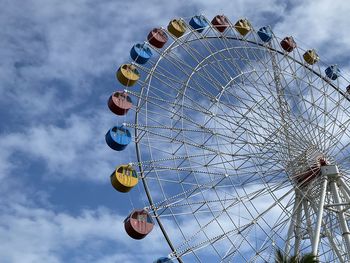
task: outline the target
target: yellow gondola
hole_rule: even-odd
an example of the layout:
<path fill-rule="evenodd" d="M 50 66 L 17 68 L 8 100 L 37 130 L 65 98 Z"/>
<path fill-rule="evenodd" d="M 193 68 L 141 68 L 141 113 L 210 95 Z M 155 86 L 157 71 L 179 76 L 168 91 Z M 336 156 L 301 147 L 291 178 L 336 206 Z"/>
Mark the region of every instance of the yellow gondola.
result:
<path fill-rule="evenodd" d="M 127 87 L 132 86 L 135 84 L 140 77 L 140 74 L 135 66 L 131 64 L 123 64 L 118 70 L 116 74 L 116 76 L 120 83 Z"/>
<path fill-rule="evenodd" d="M 111 183 L 116 190 L 123 193 L 128 192 L 135 186 L 137 185 L 138 181 L 137 173 L 136 172 L 131 165 L 119 165 L 111 175 L 110 177 L 111 179 Z"/>
<path fill-rule="evenodd" d="M 319 61 L 319 57 L 315 50 L 313 49 L 311 50 L 309 50 L 304 53 L 303 57 L 306 62 L 311 65 L 312 65 Z"/>
<path fill-rule="evenodd" d="M 186 31 L 186 25 L 184 21 L 180 19 L 174 19 L 170 21 L 168 25 L 168 31 L 177 38 L 182 36 Z"/>
<path fill-rule="evenodd" d="M 243 36 L 247 35 L 250 31 L 251 31 L 252 27 L 250 23 L 247 19 L 241 19 L 239 20 L 238 20 L 234 26 L 237 31 Z"/>

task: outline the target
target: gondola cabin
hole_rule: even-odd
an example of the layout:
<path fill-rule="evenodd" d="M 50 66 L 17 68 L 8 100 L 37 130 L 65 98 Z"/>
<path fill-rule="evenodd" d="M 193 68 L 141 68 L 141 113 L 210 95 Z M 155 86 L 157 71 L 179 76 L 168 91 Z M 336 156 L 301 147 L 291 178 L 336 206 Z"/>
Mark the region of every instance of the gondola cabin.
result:
<path fill-rule="evenodd" d="M 319 57 L 315 50 L 313 48 L 312 50 L 308 50 L 304 53 L 303 57 L 306 62 L 311 65 L 312 65 L 319 61 Z"/>
<path fill-rule="evenodd" d="M 125 115 L 132 106 L 132 101 L 131 99 L 126 92 L 120 91 L 116 91 L 110 96 L 108 102 L 108 106 L 111 111 L 117 115 Z"/>
<path fill-rule="evenodd" d="M 193 29 L 199 33 L 202 33 L 205 28 L 209 25 L 207 20 L 206 19 L 203 15 L 196 15 L 190 19 L 189 24 Z"/>
<path fill-rule="evenodd" d="M 336 80 L 340 74 L 340 71 L 338 67 L 336 66 L 338 65 L 332 65 L 327 68 L 326 68 L 325 72 L 326 76 L 332 80 Z"/>
<path fill-rule="evenodd" d="M 133 46 L 130 51 L 130 56 L 136 63 L 141 64 L 145 64 L 152 56 L 153 55 L 151 50 L 149 46 L 146 44 L 142 44 L 138 43 Z"/>
<path fill-rule="evenodd" d="M 105 138 L 107 145 L 112 149 L 117 151 L 121 151 L 124 150 L 131 141 L 131 134 L 129 130 L 123 126 L 114 126 L 106 133 Z"/>
<path fill-rule="evenodd" d="M 155 261 L 152 263 L 173 263 L 175 262 L 170 259 L 171 258 L 166 257 L 162 257 L 160 258 L 159 258 Z"/>
<path fill-rule="evenodd" d="M 174 36 L 178 38 L 182 36 L 186 31 L 186 26 L 185 22 L 181 19 L 174 19 L 170 21 L 167 28 L 170 33 Z"/>
<path fill-rule="evenodd" d="M 135 239 L 142 239 L 148 235 L 152 230 L 154 226 L 154 222 L 152 218 L 149 213 L 145 210 L 135 210 L 130 213 L 130 214 L 124 221 L 124 226 L 126 231 L 129 236 Z"/>
<path fill-rule="evenodd" d="M 346 91 L 349 96 L 350 94 L 350 86 L 349 84 L 346 88 Z"/>
<path fill-rule="evenodd" d="M 222 33 L 228 28 L 229 24 L 229 22 L 226 16 L 222 15 L 216 15 L 211 22 L 214 28 L 217 30 Z"/>
<path fill-rule="evenodd" d="M 123 85 L 128 87 L 132 86 L 137 82 L 140 77 L 140 74 L 137 69 L 135 65 L 129 64 L 123 64 L 118 70 L 116 74 L 116 76 L 119 82 Z"/>
<path fill-rule="evenodd" d="M 133 187 L 137 185 L 138 181 L 137 173 L 136 172 L 131 165 L 121 165 L 116 168 L 116 170 L 110 175 L 111 183 L 113 186 L 117 191 L 125 193 L 130 191 Z"/>
<path fill-rule="evenodd" d="M 243 36 L 247 35 L 252 29 L 250 22 L 246 19 L 242 19 L 238 20 L 234 26 L 236 30 L 237 31 Z"/>
<path fill-rule="evenodd" d="M 168 40 L 168 37 L 164 30 L 160 28 L 154 28 L 148 35 L 147 39 L 149 43 L 150 44 L 155 47 L 160 49 L 161 48 L 165 45 Z"/>
<path fill-rule="evenodd" d="M 280 42 L 281 46 L 285 51 L 290 52 L 294 50 L 294 47 L 295 49 L 297 45 L 292 36 L 288 37 L 286 37 Z"/>
<path fill-rule="evenodd" d="M 262 41 L 266 43 L 267 42 L 271 41 L 272 37 L 273 37 L 273 33 L 270 26 L 265 26 L 261 28 L 260 28 L 257 33 L 259 37 Z"/>

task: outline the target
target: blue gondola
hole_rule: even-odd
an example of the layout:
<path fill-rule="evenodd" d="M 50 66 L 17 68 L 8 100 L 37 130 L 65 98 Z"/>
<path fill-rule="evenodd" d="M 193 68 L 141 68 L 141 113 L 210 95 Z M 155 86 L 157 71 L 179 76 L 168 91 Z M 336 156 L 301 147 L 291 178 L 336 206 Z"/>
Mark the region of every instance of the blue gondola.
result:
<path fill-rule="evenodd" d="M 197 15 L 193 17 L 192 17 L 190 21 L 189 22 L 190 26 L 195 30 L 200 33 L 207 27 L 208 27 L 209 24 L 206 19 L 203 15 Z"/>
<path fill-rule="evenodd" d="M 346 91 L 349 96 L 350 93 L 350 85 L 349 85 L 346 87 Z"/>
<path fill-rule="evenodd" d="M 263 42 L 268 42 L 272 39 L 273 33 L 270 27 L 271 26 L 265 26 L 261 28 L 260 28 L 257 33 L 260 38 Z"/>
<path fill-rule="evenodd" d="M 136 63 L 141 64 L 145 64 L 152 56 L 152 52 L 150 48 L 145 44 L 143 44 L 137 43 L 139 44 L 135 44 L 130 51 L 130 55 L 131 57 Z"/>
<path fill-rule="evenodd" d="M 131 142 L 131 134 L 129 130 L 123 126 L 114 126 L 106 133 L 105 138 L 107 145 L 112 149 L 117 151 L 121 151 L 125 149 L 127 145 Z"/>
<path fill-rule="evenodd" d="M 167 257 L 162 257 L 160 258 L 159 258 L 155 261 L 152 263 L 173 263 L 173 261 Z"/>
<path fill-rule="evenodd" d="M 338 65 L 332 65 L 328 67 L 325 71 L 326 76 L 332 80 L 336 80 L 339 76 L 340 75 L 340 71 L 338 67 L 336 66 Z"/>

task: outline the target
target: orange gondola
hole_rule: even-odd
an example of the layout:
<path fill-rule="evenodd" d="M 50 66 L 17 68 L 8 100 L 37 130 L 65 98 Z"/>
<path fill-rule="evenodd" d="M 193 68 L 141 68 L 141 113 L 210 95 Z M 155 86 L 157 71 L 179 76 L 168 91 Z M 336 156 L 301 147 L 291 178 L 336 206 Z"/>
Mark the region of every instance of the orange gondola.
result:
<path fill-rule="evenodd" d="M 123 193 L 128 192 L 135 186 L 137 185 L 138 181 L 137 173 L 136 172 L 131 165 L 119 165 L 111 175 L 110 177 L 111 181 L 111 183 L 116 190 Z"/>
<path fill-rule="evenodd" d="M 152 218 L 149 213 L 145 210 L 135 210 L 130 213 L 130 214 L 124 221 L 124 226 L 126 231 L 129 236 L 135 239 L 142 239 L 148 235 L 152 230 L 154 226 L 154 222 Z"/>

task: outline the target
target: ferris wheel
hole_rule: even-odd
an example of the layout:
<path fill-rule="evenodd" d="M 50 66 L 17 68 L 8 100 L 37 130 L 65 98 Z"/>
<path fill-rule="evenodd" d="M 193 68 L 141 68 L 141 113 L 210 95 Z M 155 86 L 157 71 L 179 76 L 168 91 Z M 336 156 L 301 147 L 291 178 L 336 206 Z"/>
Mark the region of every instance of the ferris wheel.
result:
<path fill-rule="evenodd" d="M 113 113 L 130 117 L 121 120 L 122 124 L 113 127 L 106 133 L 106 142 L 113 150 L 122 151 L 130 144 L 136 146 L 136 153 L 130 163 L 119 165 L 111 175 L 111 183 L 119 192 L 128 192 L 141 181 L 150 204 L 145 207 L 133 210 L 124 222 L 126 231 L 132 238 L 141 239 L 151 233 L 156 221 L 169 247 L 169 255 L 154 262 L 273 262 L 276 249 L 288 256 L 312 253 L 322 262 L 350 262 L 350 233 L 349 229 L 350 211 L 350 108 L 349 83 L 337 66 L 323 63 L 314 49 L 302 49 L 292 37 L 278 38 L 268 25 L 256 30 L 246 18 L 233 23 L 225 16 L 219 15 L 209 20 L 201 14 L 188 19 L 173 19 L 166 28 L 155 28 L 148 34 L 147 41 L 133 45 L 130 54 L 132 61 L 121 66 L 115 75 L 123 88 L 111 95 L 108 105 Z"/>

